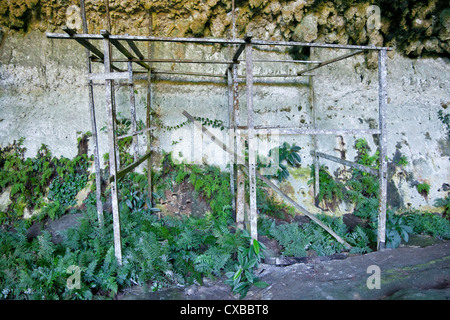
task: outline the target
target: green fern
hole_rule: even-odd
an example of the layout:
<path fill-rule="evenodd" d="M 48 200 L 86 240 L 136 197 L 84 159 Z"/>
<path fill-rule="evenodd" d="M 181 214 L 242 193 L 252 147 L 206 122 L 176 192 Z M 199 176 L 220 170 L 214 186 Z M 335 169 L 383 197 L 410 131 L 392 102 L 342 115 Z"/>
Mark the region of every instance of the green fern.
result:
<path fill-rule="evenodd" d="M 327 207 L 333 211 L 340 201 L 344 200 L 344 185 L 340 182 L 333 178 L 329 172 L 327 171 L 327 167 L 322 165 L 319 170 L 319 193 L 317 197 L 317 200 L 319 203 L 323 201 Z M 311 178 L 308 182 L 309 185 L 315 183 L 315 166 L 311 164 L 311 171 L 310 176 Z"/>
<path fill-rule="evenodd" d="M 277 240 L 279 244 L 284 248 L 282 252 L 283 256 L 292 256 L 297 257 L 306 256 L 306 249 L 309 244 L 308 238 L 301 228 L 297 224 L 294 223 L 290 224 L 283 224 L 275 227 L 275 226 L 270 229 L 270 235 Z"/>
<path fill-rule="evenodd" d="M 417 191 L 421 194 L 425 196 L 428 196 L 430 189 L 430 185 L 426 183 L 422 183 L 417 185 Z"/>
<path fill-rule="evenodd" d="M 368 253 L 372 251 L 372 250 L 369 246 L 371 242 L 369 236 L 363 228 L 359 226 L 356 226 L 355 230 L 351 233 L 346 235 L 346 240 L 352 247 L 350 253 Z"/>
<path fill-rule="evenodd" d="M 445 198 L 439 198 L 435 200 L 434 205 L 436 207 L 443 207 L 444 209 L 444 215 L 450 215 L 450 196 L 446 196 Z"/>

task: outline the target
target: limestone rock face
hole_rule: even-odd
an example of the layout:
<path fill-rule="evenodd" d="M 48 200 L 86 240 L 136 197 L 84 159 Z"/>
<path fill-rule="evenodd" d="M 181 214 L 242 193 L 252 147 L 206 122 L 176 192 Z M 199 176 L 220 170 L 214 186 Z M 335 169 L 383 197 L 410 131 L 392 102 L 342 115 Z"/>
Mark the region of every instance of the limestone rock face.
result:
<path fill-rule="evenodd" d="M 244 33 L 251 32 L 259 38 L 271 40 L 317 41 L 344 44 L 395 46 L 397 50 L 409 56 L 432 55 L 449 55 L 450 25 L 450 9 L 446 0 L 408 1 L 398 1 L 380 2 L 379 7 L 366 0 L 351 1 L 347 0 L 330 1 L 318 0 L 251 0 L 249 1 L 236 1 L 236 28 L 238 37 L 242 37 Z M 161 36 L 194 37 L 232 37 L 231 8 L 231 1 L 219 0 L 186 0 L 109 0 L 112 32 L 139 35 L 148 35 L 149 27 L 153 28 L 153 34 Z M 67 9 L 72 3 L 64 1 L 14 0 L 0 2 L 0 25 L 6 30 L 18 30 L 27 32 L 32 30 L 53 31 L 67 24 L 68 16 Z M 104 1 L 86 1 L 86 7 L 89 32 L 96 33 L 108 26 Z"/>
<path fill-rule="evenodd" d="M 439 39 L 442 41 L 448 41 L 450 38 L 450 8 L 447 8 L 442 11 L 440 15 L 440 19 L 441 29 L 439 33 Z"/>
<path fill-rule="evenodd" d="M 294 31 L 293 36 L 292 34 L 292 39 L 296 41 L 307 42 L 312 42 L 317 39 L 318 35 L 318 18 L 313 14 L 307 14 L 309 15 L 305 16 L 297 26 Z"/>

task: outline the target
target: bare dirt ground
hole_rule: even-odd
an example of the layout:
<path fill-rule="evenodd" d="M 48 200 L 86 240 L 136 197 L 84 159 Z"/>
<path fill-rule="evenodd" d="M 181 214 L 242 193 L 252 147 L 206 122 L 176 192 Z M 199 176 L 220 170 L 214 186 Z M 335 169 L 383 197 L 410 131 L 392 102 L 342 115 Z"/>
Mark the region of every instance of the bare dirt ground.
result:
<path fill-rule="evenodd" d="M 283 267 L 266 264 L 261 264 L 256 272 L 261 279 L 270 285 L 263 289 L 254 287 L 249 290 L 246 300 L 321 300 L 335 299 L 342 300 L 417 299 L 450 300 L 450 241 L 442 241 L 434 244 L 423 247 L 409 245 L 395 249 L 375 252 L 362 255 L 349 256 L 344 259 L 336 259 L 325 261 L 317 259 L 307 263 L 298 263 Z M 120 293 L 117 298 L 127 300 L 237 300 L 240 296 L 231 294 L 229 286 L 224 284 L 222 278 L 215 281 L 205 281 L 204 286 L 192 285 L 188 287 L 168 289 L 156 292 L 145 292 L 143 288 L 139 287 L 128 288 Z M 366 282 L 373 283 L 375 274 L 368 266 L 378 266 L 380 271 L 379 275 L 380 283 L 379 289 L 375 288 L 369 289 Z"/>

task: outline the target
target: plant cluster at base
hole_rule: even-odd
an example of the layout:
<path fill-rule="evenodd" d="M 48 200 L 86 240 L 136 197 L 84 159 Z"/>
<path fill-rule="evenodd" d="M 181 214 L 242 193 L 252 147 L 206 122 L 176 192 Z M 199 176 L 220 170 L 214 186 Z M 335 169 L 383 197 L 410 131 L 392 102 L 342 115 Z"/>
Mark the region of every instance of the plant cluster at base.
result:
<path fill-rule="evenodd" d="M 138 284 L 154 290 L 180 285 L 202 284 L 204 277 L 216 278 L 224 276 L 232 291 L 243 299 L 252 286 L 263 287 L 268 285 L 256 277 L 254 272 L 264 257 L 265 246 L 259 241 L 251 239 L 247 231 L 235 228 L 231 213 L 231 194 L 228 174 L 213 166 L 174 164 L 170 153 L 162 156 L 161 171 L 152 173 L 155 186 L 154 199 L 163 198 L 166 190 L 170 190 L 177 184 L 190 184 L 195 196 L 200 197 L 208 204 L 210 211 L 201 217 L 174 216 L 166 215 L 161 218 L 154 214 L 158 211 L 147 198 L 147 174 L 131 173 L 118 182 L 123 254 L 123 265 L 119 267 L 114 256 L 112 221 L 112 214 L 105 214 L 104 228 L 98 227 L 95 194 L 89 194 L 82 207 L 71 211 L 83 214 L 78 226 L 69 228 L 61 234 L 63 242 L 53 243 L 51 234 L 44 230 L 36 237 L 30 238 L 26 236 L 33 221 L 21 219 L 24 206 L 42 206 L 42 214 L 34 219 L 42 220 L 43 216 L 55 219 L 66 213 L 66 208 L 74 204 L 74 196 L 88 181 L 88 158 L 84 155 L 71 160 L 53 158 L 44 144 L 34 159 L 25 159 L 21 141 L 1 152 L 0 163 L 2 169 L 0 179 L 2 190 L 12 185 L 11 198 L 15 201 L 4 214 L 0 231 L 0 299 L 111 299 L 122 289 Z M 374 178 L 355 169 L 352 178 L 345 184 L 330 185 L 331 176 L 323 171 L 321 175 L 322 201 L 329 201 L 328 206 L 342 197 L 349 197 L 356 203 L 355 215 L 368 223 L 349 230 L 342 219 L 324 215 L 317 217 L 353 246 L 352 252 L 359 253 L 371 252 L 376 244 L 378 187 Z M 318 255 L 328 255 L 345 250 L 343 246 L 316 224 L 278 223 L 268 216 L 284 219 L 286 213 L 291 214 L 290 207 L 279 203 L 269 194 L 263 184 L 259 182 L 257 190 L 259 216 L 258 225 L 259 234 L 277 240 L 285 256 L 304 256 L 313 251 Z M 445 239 L 450 239 L 450 222 L 434 214 L 409 213 L 398 216 L 388 211 L 387 228 L 387 247 L 396 247 L 415 232 Z M 299 147 L 283 144 L 279 151 L 286 163 L 296 167 L 300 162 L 298 155 Z M 80 288 L 70 288 L 67 284 L 69 266 L 78 266 L 80 273 Z M 377 166 L 377 157 L 368 154 L 363 140 L 358 144 L 360 161 L 372 166 Z M 448 198 L 436 201 L 448 211 Z M 272 179 L 285 179 L 282 168 Z M 48 203 L 42 200 L 48 187 Z M 24 170 L 25 174 L 16 176 L 16 170 Z"/>

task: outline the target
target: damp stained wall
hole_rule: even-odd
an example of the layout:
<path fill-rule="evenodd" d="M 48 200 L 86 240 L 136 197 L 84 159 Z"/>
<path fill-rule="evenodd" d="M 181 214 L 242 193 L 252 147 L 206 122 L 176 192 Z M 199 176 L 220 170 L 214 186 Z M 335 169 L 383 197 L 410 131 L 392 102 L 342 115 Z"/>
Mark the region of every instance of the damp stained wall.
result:
<path fill-rule="evenodd" d="M 387 119 L 389 170 L 388 203 L 401 208 L 431 209 L 434 199 L 445 197 L 450 183 L 448 130 L 438 117 L 440 109 L 446 114 L 450 98 L 448 47 L 448 13 L 440 1 L 429 1 L 421 7 L 412 7 L 409 18 L 401 17 L 396 22 L 388 12 L 383 17 L 381 30 L 371 31 L 364 27 L 368 19 L 363 15 L 369 3 L 362 1 L 352 6 L 343 1 L 332 4 L 319 1 L 251 1 L 246 5 L 238 2 L 238 37 L 251 30 L 257 38 L 280 40 L 289 39 L 336 43 L 391 45 L 397 49 L 388 56 L 388 115 Z M 11 18 L 3 20 L 0 44 L 0 144 L 4 146 L 21 137 L 26 137 L 27 156 L 34 156 L 42 143 L 48 144 L 54 155 L 75 156 L 77 133 L 91 131 L 85 71 L 85 50 L 73 41 L 52 40 L 45 38 L 45 31 L 59 32 L 67 5 L 61 4 L 50 10 L 44 3 L 29 0 L 22 16 L 18 12 L 3 8 L 0 13 Z M 318 128 L 376 128 L 378 120 L 378 83 L 375 56 L 368 54 L 353 57 L 314 71 Z M 152 6 L 138 2 L 131 4 L 129 30 L 123 3 L 112 0 L 113 33 L 145 34 L 148 27 L 147 10 L 152 10 L 153 24 L 156 35 L 230 37 L 229 5 L 219 1 L 201 3 L 193 1 L 176 15 L 177 4 L 153 2 Z M 228 100 L 226 83 L 216 78 L 173 77 L 160 75 L 152 85 L 152 106 L 163 126 L 176 126 L 187 120 L 180 114 L 184 109 L 195 116 L 222 120 L 228 126 Z M 306 127 L 312 124 L 307 76 L 293 79 L 257 80 L 254 89 L 255 124 Z M 179 129 L 155 131 L 154 145 L 157 150 L 173 151 L 175 156 L 186 161 L 195 160 L 219 165 L 225 170 L 227 157 L 213 144 L 186 125 Z M 292 170 L 288 181 L 281 184 L 282 189 L 313 212 L 319 212 L 314 206 L 312 185 L 308 185 L 311 163 L 312 137 L 303 136 L 279 136 L 279 142 L 295 143 L 301 147 L 302 166 Z M 154 57 L 169 59 L 173 58 L 230 60 L 234 51 L 228 47 L 167 44 L 157 44 L 152 48 Z M 355 157 L 354 142 L 359 137 L 366 137 L 374 153 L 376 136 L 319 136 L 319 151 L 352 161 Z M 295 73 L 306 66 L 291 64 L 255 63 L 254 74 L 272 74 Z M 225 73 L 223 65 L 181 65 L 161 64 L 154 66 L 160 69 Z M 276 48 L 255 48 L 254 58 L 292 60 L 292 53 Z M 107 124 L 103 86 L 95 86 L 95 96 L 98 129 Z M 116 87 L 117 110 L 123 117 L 130 117 L 128 87 Z M 138 118 L 145 122 L 146 81 L 136 81 Z M 347 52 L 327 49 L 318 49 L 310 54 L 309 60 L 325 60 Z M 95 8 L 88 6 L 92 32 L 99 32 L 105 20 L 94 16 Z M 333 175 L 346 178 L 349 169 L 323 159 Z M 241 125 L 246 123 L 246 107 L 245 84 L 240 84 Z M 99 130 L 100 154 L 108 152 L 106 130 Z M 424 182 L 432 186 L 427 199 L 417 192 L 416 185 Z M 404 26 L 409 41 L 395 35 L 393 26 Z M 337 213 L 352 212 L 351 204 L 342 203 Z M 400 155 L 407 156 L 408 164 L 402 167 L 395 164 Z M 227 130 L 213 129 L 223 140 L 227 142 Z M 140 137 L 140 152 L 144 153 L 146 140 Z M 94 63 L 94 70 L 100 72 L 103 65 Z M 46 13 L 53 15 L 52 21 L 43 19 Z M 14 19 L 26 22 L 21 27 Z M 239 70 L 243 74 L 245 67 L 243 62 Z M 146 52 L 146 45 L 140 44 L 142 51 Z M 98 12 L 105 14 L 101 5 Z"/>

